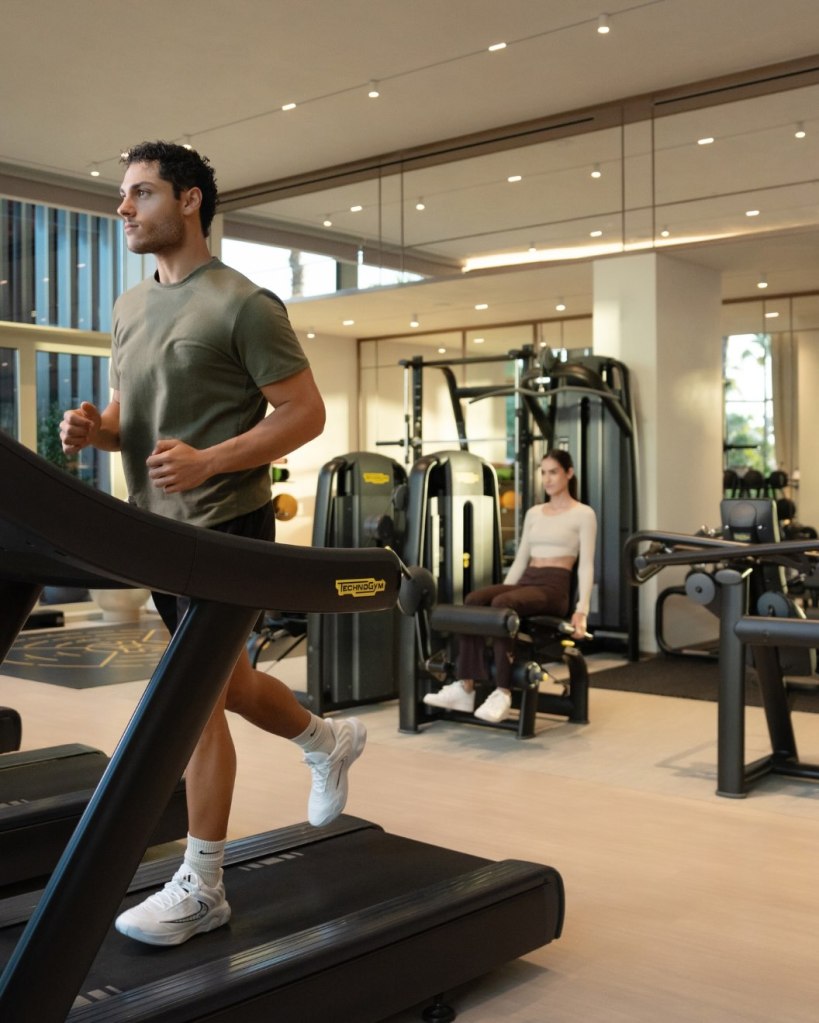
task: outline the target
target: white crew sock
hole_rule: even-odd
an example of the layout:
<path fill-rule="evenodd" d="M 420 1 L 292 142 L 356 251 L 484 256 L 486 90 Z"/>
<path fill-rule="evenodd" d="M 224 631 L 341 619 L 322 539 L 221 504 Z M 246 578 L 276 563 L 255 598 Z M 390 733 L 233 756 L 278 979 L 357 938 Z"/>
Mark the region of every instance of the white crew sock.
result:
<path fill-rule="evenodd" d="M 217 841 L 207 841 L 195 838 L 189 834 L 184 862 L 187 866 L 191 867 L 207 886 L 214 887 L 219 883 L 224 860 L 225 840 Z"/>
<path fill-rule="evenodd" d="M 336 737 L 330 721 L 311 714 L 311 720 L 306 729 L 300 734 L 294 737 L 292 741 L 301 747 L 305 753 L 320 752 L 328 754 L 332 753 L 336 743 Z"/>

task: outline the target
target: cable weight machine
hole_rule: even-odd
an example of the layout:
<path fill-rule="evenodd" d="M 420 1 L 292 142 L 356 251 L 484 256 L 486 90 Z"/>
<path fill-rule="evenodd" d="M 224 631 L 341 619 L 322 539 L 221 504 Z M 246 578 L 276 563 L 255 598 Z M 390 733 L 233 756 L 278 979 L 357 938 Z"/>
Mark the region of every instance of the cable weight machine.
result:
<path fill-rule="evenodd" d="M 628 369 L 616 359 L 594 355 L 585 349 L 556 351 L 527 345 L 501 355 L 429 360 L 420 355 L 400 362 L 404 369 L 404 436 L 399 440 L 377 442 L 377 446 L 401 446 L 406 465 L 420 460 L 429 441 L 424 438 L 424 399 L 425 371 L 436 370 L 443 374 L 456 429 L 458 449 L 468 452 L 475 439 L 467 436 L 465 406 L 484 399 L 501 398 L 513 400 L 513 431 L 511 441 L 515 499 L 514 546 L 518 543 L 526 510 L 541 498 L 538 476 L 539 459 L 552 447 L 570 451 L 579 481 L 579 499 L 593 507 L 598 517 L 598 543 L 595 568 L 595 587 L 590 624 L 598 646 L 625 647 L 631 660 L 638 657 L 639 628 L 637 595 L 624 578 L 621 561 L 624 543 L 637 528 L 638 493 L 636 435 Z M 458 384 L 454 368 L 512 362 L 512 381 L 508 384 Z"/>

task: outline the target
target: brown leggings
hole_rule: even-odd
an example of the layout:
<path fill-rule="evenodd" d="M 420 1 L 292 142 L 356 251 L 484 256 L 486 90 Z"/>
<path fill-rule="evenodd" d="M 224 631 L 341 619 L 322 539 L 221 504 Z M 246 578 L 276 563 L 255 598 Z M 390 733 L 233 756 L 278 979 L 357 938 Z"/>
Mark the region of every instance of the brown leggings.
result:
<path fill-rule="evenodd" d="M 566 617 L 569 611 L 571 582 L 571 570 L 559 568 L 530 568 L 526 569 L 519 581 L 514 584 L 495 584 L 472 592 L 465 598 L 465 604 L 514 609 L 521 617 L 544 614 Z M 483 681 L 490 677 L 487 640 L 479 635 L 464 635 L 459 638 L 457 666 L 457 678 Z M 500 637 L 492 640 L 496 686 L 511 689 L 511 669 L 513 650 L 513 639 Z"/>

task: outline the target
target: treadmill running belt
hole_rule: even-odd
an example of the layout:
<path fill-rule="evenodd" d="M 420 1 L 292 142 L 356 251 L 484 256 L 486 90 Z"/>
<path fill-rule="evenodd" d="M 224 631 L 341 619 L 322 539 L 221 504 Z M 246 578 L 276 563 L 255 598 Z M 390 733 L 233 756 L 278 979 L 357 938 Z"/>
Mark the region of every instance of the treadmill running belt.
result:
<path fill-rule="evenodd" d="M 562 920 L 562 886 L 555 870 L 508 860 L 501 863 L 390 835 L 370 823 L 344 816 L 329 828 L 317 830 L 305 824 L 230 844 L 225 884 L 234 915 L 229 925 L 174 948 L 156 948 L 124 938 L 111 929 L 69 1018 L 73 1023 L 253 1019 L 307 1023 L 312 1018 L 341 1023 L 379 1019 L 559 937 Z M 170 860 L 141 867 L 123 907 L 136 903 L 169 879 L 179 860 Z M 0 955 L 9 956 L 21 925 L 0 930 Z"/>

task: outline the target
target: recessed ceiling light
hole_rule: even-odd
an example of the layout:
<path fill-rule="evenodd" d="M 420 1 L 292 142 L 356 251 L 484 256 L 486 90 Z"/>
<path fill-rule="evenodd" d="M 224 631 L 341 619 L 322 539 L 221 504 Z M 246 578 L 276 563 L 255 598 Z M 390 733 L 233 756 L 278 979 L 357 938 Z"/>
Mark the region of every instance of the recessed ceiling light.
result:
<path fill-rule="evenodd" d="M 590 232 L 590 237 L 595 238 L 602 237 L 604 231 L 600 230 L 594 230 Z"/>
<path fill-rule="evenodd" d="M 755 217 L 760 215 L 760 211 L 757 209 L 746 210 L 745 215 L 748 217 Z"/>
<path fill-rule="evenodd" d="M 363 210 L 363 206 L 361 205 L 354 205 L 350 207 L 350 212 L 353 213 L 361 212 Z"/>
<path fill-rule="evenodd" d="M 474 306 L 475 310 L 480 311 L 488 309 L 488 303 L 479 303 Z"/>
<path fill-rule="evenodd" d="M 497 52 L 502 50 L 507 47 L 507 42 L 497 42 L 499 43 L 491 44 L 488 48 L 489 52 Z"/>
<path fill-rule="evenodd" d="M 377 81 L 371 80 L 369 84 L 368 91 L 368 97 L 374 99 L 379 98 L 380 94 L 380 90 Z"/>
<path fill-rule="evenodd" d="M 346 319 L 342 321 L 342 325 L 345 326 L 350 326 L 354 325 L 355 321 L 352 319 Z"/>
<path fill-rule="evenodd" d="M 415 209 L 418 211 L 422 211 L 426 209 L 426 207 L 422 197 L 419 197 L 415 205 Z"/>
<path fill-rule="evenodd" d="M 410 320 L 410 328 L 417 328 L 420 326 L 420 322 L 418 319 L 417 314 L 413 313 Z"/>
<path fill-rule="evenodd" d="M 714 143 L 715 139 L 709 136 L 707 137 L 698 138 L 697 143 L 698 145 L 703 146 L 709 145 Z"/>
<path fill-rule="evenodd" d="M 566 310 L 566 304 L 561 300 L 556 304 L 555 309 L 556 311 L 561 312 Z"/>
<path fill-rule="evenodd" d="M 761 275 L 757 283 L 757 289 L 764 289 L 768 287 L 768 283 L 766 277 L 763 275 Z"/>
<path fill-rule="evenodd" d="M 598 179 L 602 177 L 602 172 L 599 163 L 595 163 L 589 175 L 594 179 Z"/>
<path fill-rule="evenodd" d="M 664 238 L 666 238 L 670 236 L 670 231 L 667 227 L 663 227 L 660 232 L 660 236 Z"/>
<path fill-rule="evenodd" d="M 597 30 L 598 34 L 605 35 L 610 32 L 610 24 L 608 15 L 604 13 L 599 16 L 597 23 Z"/>
<path fill-rule="evenodd" d="M 798 139 L 802 139 L 806 137 L 806 132 L 803 123 L 799 122 L 796 126 L 794 137 Z"/>
<path fill-rule="evenodd" d="M 473 343 L 477 345 L 477 344 L 481 344 L 485 343 L 485 338 L 483 337 L 476 337 L 473 339 Z"/>
<path fill-rule="evenodd" d="M 507 183 L 514 183 L 518 182 L 522 180 L 522 175 L 510 175 L 507 179 Z"/>
<path fill-rule="evenodd" d="M 296 108 L 296 102 L 290 102 L 283 105 L 282 104 L 281 111 L 288 111 L 292 110 Z"/>
<path fill-rule="evenodd" d="M 328 228 L 333 226 L 332 220 L 329 214 L 323 219 L 323 226 Z"/>
<path fill-rule="evenodd" d="M 306 337 L 309 339 L 314 339 L 316 336 L 315 330 L 313 328 L 309 328 L 307 332 L 306 333 Z"/>
<path fill-rule="evenodd" d="M 778 318 L 779 316 L 780 315 L 778 311 L 769 311 L 764 314 L 766 318 Z"/>
<path fill-rule="evenodd" d="M 95 162 L 94 164 L 92 164 L 89 172 L 91 177 L 100 177 L 100 171 L 98 166 Z"/>
<path fill-rule="evenodd" d="M 439 347 L 437 350 L 439 354 L 445 354 L 446 352 L 446 348 L 444 347 Z"/>

